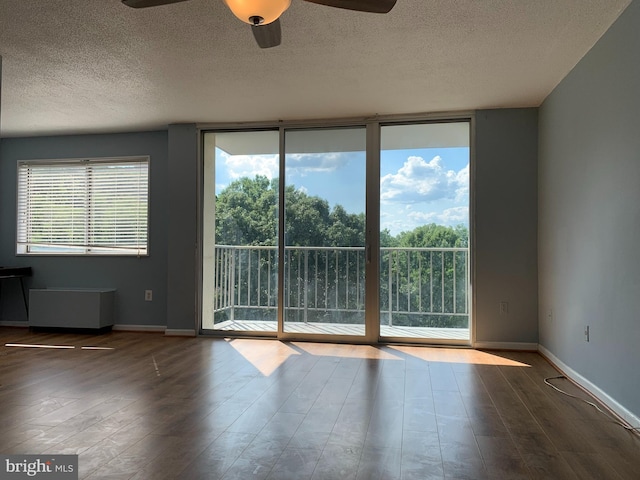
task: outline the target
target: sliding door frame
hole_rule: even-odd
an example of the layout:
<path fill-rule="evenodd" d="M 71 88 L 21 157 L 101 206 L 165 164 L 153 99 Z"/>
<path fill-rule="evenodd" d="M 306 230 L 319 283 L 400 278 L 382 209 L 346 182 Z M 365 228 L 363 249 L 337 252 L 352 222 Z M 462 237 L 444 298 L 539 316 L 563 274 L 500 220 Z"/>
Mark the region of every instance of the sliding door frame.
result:
<path fill-rule="evenodd" d="M 367 123 L 367 133 L 366 208 L 365 212 L 366 226 L 365 259 L 365 339 L 368 344 L 380 343 L 380 294 L 379 263 L 380 227 L 380 122 L 375 121 Z"/>
<path fill-rule="evenodd" d="M 198 124 L 199 140 L 198 185 L 197 191 L 198 201 L 198 242 L 196 246 L 198 290 L 195 295 L 198 335 L 228 337 L 265 336 L 288 341 L 299 340 L 364 344 L 370 344 L 403 342 L 421 344 L 438 344 L 472 346 L 476 340 L 475 315 L 475 186 L 475 120 L 473 112 L 455 112 L 457 113 L 396 115 L 314 121 L 226 123 L 214 123 Z M 285 224 L 284 214 L 278 214 L 278 293 L 277 334 L 245 334 L 233 331 L 203 331 L 202 325 L 203 277 L 203 246 L 204 144 L 205 134 L 209 132 L 220 132 L 272 130 L 279 130 L 279 200 L 278 211 L 285 206 L 285 131 L 299 129 L 341 128 L 342 127 L 366 127 L 366 189 L 365 212 L 366 223 L 365 246 L 365 336 L 306 334 L 284 331 L 284 282 L 285 240 L 283 235 Z M 405 338 L 380 338 L 380 280 L 379 259 L 380 237 L 380 135 L 381 125 L 460 122 L 469 122 L 470 137 L 469 180 L 469 275 L 468 283 L 469 293 L 469 326 L 470 342 L 462 344 L 454 341 L 438 341 L 433 339 Z"/>
<path fill-rule="evenodd" d="M 365 335 L 326 334 L 306 333 L 286 331 L 285 326 L 285 270 L 286 248 L 285 235 L 278 235 L 279 256 L 279 271 L 283 272 L 279 277 L 278 301 L 281 306 L 278 310 L 278 327 L 277 338 L 285 341 L 303 340 L 321 342 L 360 343 L 369 344 L 376 343 L 379 338 L 371 336 L 367 302 L 369 295 L 367 281 L 369 273 L 365 264 Z M 354 121 L 346 123 L 324 123 L 316 125 L 288 125 L 280 127 L 280 149 L 279 202 L 280 208 L 285 209 L 286 165 L 286 134 L 299 131 L 332 130 L 360 128 L 365 130 L 366 142 L 365 178 L 368 186 L 370 158 L 369 138 L 370 134 L 369 123 Z M 279 232 L 284 232 L 286 228 L 286 220 L 285 215 L 279 215 Z M 369 193 L 366 189 L 365 208 L 365 219 L 369 212 L 367 212 Z M 365 258 L 368 247 L 368 236 L 365 231 Z"/>

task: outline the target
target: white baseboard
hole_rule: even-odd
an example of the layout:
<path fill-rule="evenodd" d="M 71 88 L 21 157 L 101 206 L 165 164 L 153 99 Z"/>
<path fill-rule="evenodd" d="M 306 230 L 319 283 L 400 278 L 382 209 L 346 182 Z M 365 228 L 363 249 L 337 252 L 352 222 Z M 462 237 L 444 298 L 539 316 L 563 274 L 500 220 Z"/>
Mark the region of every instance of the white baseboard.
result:
<path fill-rule="evenodd" d="M 506 350 L 529 351 L 534 351 L 534 352 L 538 350 L 538 343 L 512 342 L 486 342 L 480 341 L 473 344 L 473 348 L 477 349 L 498 350 Z"/>
<path fill-rule="evenodd" d="M 113 331 L 140 332 L 150 332 L 165 333 L 166 327 L 158 325 L 137 325 L 121 324 L 117 324 L 112 327 Z"/>
<path fill-rule="evenodd" d="M 165 331 L 165 336 L 180 336 L 195 337 L 196 333 L 195 329 L 168 329 L 168 327 Z"/>
<path fill-rule="evenodd" d="M 567 377 L 579 385 L 605 405 L 628 424 L 635 428 L 640 428 L 640 418 L 620 404 L 613 398 L 597 386 L 557 358 L 556 356 L 543 346 L 539 344 L 539 352 L 551 363 Z"/>

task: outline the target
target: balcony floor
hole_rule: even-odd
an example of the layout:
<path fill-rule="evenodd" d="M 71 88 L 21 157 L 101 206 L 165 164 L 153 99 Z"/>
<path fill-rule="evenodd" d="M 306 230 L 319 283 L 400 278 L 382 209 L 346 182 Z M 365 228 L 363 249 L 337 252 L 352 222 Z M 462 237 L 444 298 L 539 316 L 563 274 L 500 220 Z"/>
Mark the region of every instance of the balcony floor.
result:
<path fill-rule="evenodd" d="M 469 329 L 461 328 L 410 327 L 381 325 L 380 330 L 381 337 L 445 340 L 453 340 L 463 342 L 468 342 L 470 338 Z M 364 325 L 320 323 L 286 322 L 285 327 L 285 333 L 340 335 L 360 336 L 364 335 Z M 213 329 L 217 331 L 254 332 L 270 332 L 275 333 L 277 329 L 277 321 L 264 321 L 228 320 L 214 325 Z"/>

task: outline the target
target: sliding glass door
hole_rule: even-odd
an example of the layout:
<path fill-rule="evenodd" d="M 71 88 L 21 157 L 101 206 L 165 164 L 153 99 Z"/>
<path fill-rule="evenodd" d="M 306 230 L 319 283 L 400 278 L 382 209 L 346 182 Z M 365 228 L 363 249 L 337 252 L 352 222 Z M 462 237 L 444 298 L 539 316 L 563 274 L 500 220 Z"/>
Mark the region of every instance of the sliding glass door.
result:
<path fill-rule="evenodd" d="M 427 339 L 433 341 L 468 342 L 470 338 L 469 309 L 470 305 L 469 284 L 469 172 L 470 158 L 468 122 L 396 125 L 386 125 L 381 127 L 380 183 L 380 337 L 384 339 Z"/>
<path fill-rule="evenodd" d="M 203 178 L 202 318 L 202 329 L 206 330 L 264 335 L 277 333 L 278 295 L 278 201 L 279 131 L 225 132 L 209 132 L 204 135 Z"/>
<path fill-rule="evenodd" d="M 364 298 L 365 294 L 365 236 L 366 128 L 331 128 L 285 131 L 284 240 L 284 333 L 340 336 L 365 336 Z"/>
<path fill-rule="evenodd" d="M 469 170 L 470 160 L 469 121 L 432 123 L 368 123 L 358 126 L 210 132 L 204 133 L 202 231 L 202 331 L 207 332 L 276 336 L 285 339 L 301 338 L 358 341 L 415 341 L 468 344 L 470 340 Z"/>

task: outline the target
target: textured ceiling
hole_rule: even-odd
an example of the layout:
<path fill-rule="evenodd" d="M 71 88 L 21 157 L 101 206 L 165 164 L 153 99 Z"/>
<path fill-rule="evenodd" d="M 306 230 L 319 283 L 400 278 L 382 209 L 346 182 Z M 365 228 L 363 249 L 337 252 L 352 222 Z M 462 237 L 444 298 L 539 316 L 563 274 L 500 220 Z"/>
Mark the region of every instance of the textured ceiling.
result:
<path fill-rule="evenodd" d="M 294 0 L 282 17 L 283 41 L 278 48 L 259 50 L 248 26 L 236 19 L 221 0 L 197 0 L 149 9 L 130 9 L 117 0 L 0 0 L 0 54 L 3 58 L 1 136 L 150 130 L 181 122 L 233 122 L 314 119 L 539 105 L 615 20 L 631 0 L 398 0 L 396 7 L 387 15 L 357 13 Z"/>

